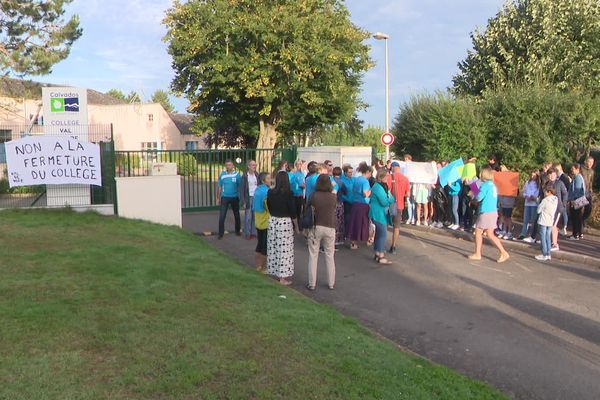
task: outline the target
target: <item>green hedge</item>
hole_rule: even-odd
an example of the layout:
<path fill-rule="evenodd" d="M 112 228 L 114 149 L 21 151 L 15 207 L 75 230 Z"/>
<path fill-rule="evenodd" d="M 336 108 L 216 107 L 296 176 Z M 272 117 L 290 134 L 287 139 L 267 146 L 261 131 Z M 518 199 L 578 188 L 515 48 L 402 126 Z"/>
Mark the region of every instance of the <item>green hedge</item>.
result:
<path fill-rule="evenodd" d="M 554 90 L 528 87 L 524 88 L 512 88 L 501 91 L 488 93 L 479 98 L 463 97 L 456 98 L 448 94 L 436 94 L 416 96 L 402 106 L 395 122 L 393 130 L 397 138 L 395 150 L 398 154 L 409 152 L 415 159 L 428 160 L 455 159 L 459 157 L 477 156 L 482 161 L 491 153 L 497 154 L 510 169 L 526 173 L 547 161 L 570 163 L 580 159 L 600 139 L 600 100 L 581 93 L 567 93 Z"/>

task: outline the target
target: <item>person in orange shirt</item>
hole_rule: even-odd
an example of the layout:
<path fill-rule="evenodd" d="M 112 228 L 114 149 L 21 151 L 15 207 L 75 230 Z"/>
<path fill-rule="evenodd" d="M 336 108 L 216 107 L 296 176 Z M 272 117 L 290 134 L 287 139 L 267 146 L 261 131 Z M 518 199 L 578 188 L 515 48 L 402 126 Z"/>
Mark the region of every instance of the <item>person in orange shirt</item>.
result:
<path fill-rule="evenodd" d="M 400 225 L 402 222 L 402 216 L 406 201 L 406 197 L 410 195 L 410 191 L 411 187 L 408 178 L 400 172 L 400 163 L 396 161 L 391 163 L 392 173 L 388 175 L 387 184 L 391 191 L 391 193 L 395 198 L 397 205 L 398 212 L 393 219 L 393 230 L 392 244 L 389 252 L 392 254 L 396 254 L 396 244 L 399 238 L 400 230 Z"/>

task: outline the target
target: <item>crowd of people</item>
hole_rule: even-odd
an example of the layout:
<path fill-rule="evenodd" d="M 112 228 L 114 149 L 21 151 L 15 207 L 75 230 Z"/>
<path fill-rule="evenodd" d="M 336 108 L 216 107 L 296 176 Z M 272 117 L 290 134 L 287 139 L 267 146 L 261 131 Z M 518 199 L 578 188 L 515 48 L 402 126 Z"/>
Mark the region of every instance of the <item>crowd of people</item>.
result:
<path fill-rule="evenodd" d="M 325 256 L 329 290 L 335 288 L 335 253 L 346 244 L 349 249 L 356 250 L 362 244 L 373 245 L 373 262 L 385 265 L 393 264 L 385 253 L 395 254 L 402 223 L 473 232 L 475 236 L 475 250 L 468 258 L 473 261 L 481 260 L 485 235 L 499 251 L 497 262 L 502 263 L 511 258 L 500 240 L 518 240 L 540 244 L 541 252 L 535 259 L 546 261 L 551 259 L 551 252 L 559 249 L 559 233 L 566 237 L 570 221 L 572 230 L 569 240 L 580 240 L 583 235 L 583 227 L 592 210 L 592 186 L 594 179 L 594 158 L 588 157 L 583 164 L 573 163 L 570 175 L 565 174 L 560 164 L 545 163 L 540 170 L 533 171 L 517 196 L 499 196 L 494 180 L 494 172 L 508 170 L 492 155 L 479 172 L 477 194 L 472 188 L 473 179 L 461 178 L 446 185 L 413 183 L 404 175 L 399 161 L 377 162 L 372 166 L 364 162 L 355 168 L 351 165 L 335 166 L 329 159 L 322 163 L 299 160 L 292 165 L 283 160 L 274 172 L 257 172 L 255 160 L 249 162 L 243 175 L 236 171 L 232 161 L 227 161 L 218 181 L 217 200 L 220 205 L 219 239 L 223 239 L 225 219 L 229 208 L 233 210 L 236 234 L 250 240 L 256 239 L 256 267 L 258 271 L 276 277 L 282 285 L 290 285 L 294 270 L 294 236 L 302 234 L 306 237 L 309 255 L 307 289 L 315 290 L 319 253 Z M 513 213 L 518 197 L 523 197 L 523 226 L 518 235 L 514 235 Z M 391 248 L 386 248 L 388 227 L 392 227 Z M 437 163 L 438 170 L 448 165 L 447 160 Z M 239 209 L 244 209 L 243 233 Z M 411 155 L 404 155 L 404 163 L 412 162 Z M 476 158 L 468 158 L 467 164 L 476 162 Z"/>

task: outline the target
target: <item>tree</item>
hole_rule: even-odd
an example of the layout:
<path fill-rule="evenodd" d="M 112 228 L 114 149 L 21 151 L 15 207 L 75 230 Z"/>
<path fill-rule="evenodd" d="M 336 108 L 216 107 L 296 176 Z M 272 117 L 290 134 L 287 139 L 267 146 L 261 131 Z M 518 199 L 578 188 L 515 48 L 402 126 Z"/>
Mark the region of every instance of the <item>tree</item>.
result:
<path fill-rule="evenodd" d="M 341 0 L 191 0 L 185 3 L 177 1 L 167 13 L 165 20 L 168 30 L 165 40 L 169 43 L 169 52 L 172 57 L 175 76 L 172 87 L 175 92 L 186 95 L 190 102 L 190 110 L 201 117 L 205 130 L 229 127 L 235 128 L 251 123 L 259 128 L 257 147 L 269 149 L 275 147 L 279 132 L 287 135 L 325 125 L 332 125 L 351 118 L 357 106 L 362 74 L 370 67 L 369 47 L 363 43 L 369 34 L 358 28 L 350 21 L 349 12 Z"/>
<path fill-rule="evenodd" d="M 117 99 L 121 100 L 126 101 L 126 97 L 127 98 L 123 91 L 116 89 L 113 88 L 106 92 L 105 94 Z"/>
<path fill-rule="evenodd" d="M 169 98 L 169 94 L 165 91 L 160 89 L 155 91 L 151 98 L 151 102 L 161 104 L 165 110 L 169 113 L 173 113 L 175 109 Z"/>
<path fill-rule="evenodd" d="M 0 73 L 5 74 L 11 71 L 20 75 L 41 75 L 50 73 L 52 66 L 63 60 L 69 55 L 72 44 L 81 36 L 82 32 L 79 26 L 79 19 L 77 15 L 72 16 L 68 21 L 63 20 L 65 4 L 70 4 L 72 0 L 49 0 L 45 1 L 33 0 L 2 0 L 0 4 Z"/>
<path fill-rule="evenodd" d="M 484 32 L 475 31 L 471 35 L 473 46 L 466 59 L 459 63 L 460 72 L 453 79 L 455 93 L 479 96 L 485 91 L 517 85 L 531 86 L 535 84 L 567 90 L 583 91 L 596 96 L 600 93 L 600 14 L 600 0 L 513 0 L 506 3 L 495 17 L 490 19 Z"/>
<path fill-rule="evenodd" d="M 488 150 L 486 131 L 478 104 L 471 98 L 455 98 L 445 93 L 437 93 L 430 95 L 422 95 L 416 96 L 401 106 L 400 111 L 394 122 L 392 131 L 396 137 L 394 148 L 397 154 L 410 153 L 415 159 L 428 160 L 451 160 L 461 157 L 484 157 Z"/>

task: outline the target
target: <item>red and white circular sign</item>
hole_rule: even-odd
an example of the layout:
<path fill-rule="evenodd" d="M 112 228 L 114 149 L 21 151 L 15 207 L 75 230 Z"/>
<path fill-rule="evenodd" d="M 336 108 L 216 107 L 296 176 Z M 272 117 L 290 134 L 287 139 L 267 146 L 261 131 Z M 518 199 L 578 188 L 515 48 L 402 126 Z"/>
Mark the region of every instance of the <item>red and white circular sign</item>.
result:
<path fill-rule="evenodd" d="M 381 143 L 386 146 L 390 146 L 394 143 L 395 139 L 394 135 L 388 132 L 385 132 L 381 137 Z"/>

